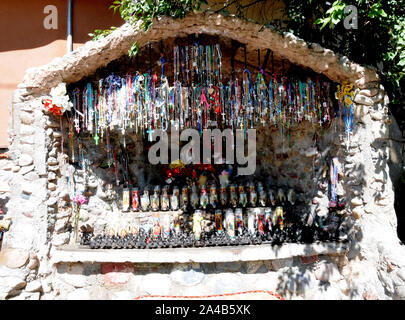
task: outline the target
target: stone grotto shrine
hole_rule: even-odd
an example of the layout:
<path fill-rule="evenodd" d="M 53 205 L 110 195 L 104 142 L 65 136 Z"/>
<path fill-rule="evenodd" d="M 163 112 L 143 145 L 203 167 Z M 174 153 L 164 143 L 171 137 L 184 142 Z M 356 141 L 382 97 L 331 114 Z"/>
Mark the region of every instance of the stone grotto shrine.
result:
<path fill-rule="evenodd" d="M 272 299 L 405 299 L 405 250 L 397 237 L 393 187 L 389 170 L 389 138 L 391 121 L 387 106 L 388 98 L 375 70 L 354 63 L 314 43 L 307 43 L 289 33 L 283 33 L 232 17 L 206 13 L 189 15 L 182 20 L 159 18 L 147 32 L 126 24 L 111 33 L 41 67 L 29 69 L 14 95 L 10 111 L 10 146 L 7 159 L 0 159 L 0 192 L 3 232 L 0 255 L 0 299 L 145 299 L 176 296 L 201 297 L 238 293 L 241 298 Z M 229 163 L 225 155 L 237 155 L 239 149 L 247 156 L 251 141 L 256 142 L 254 153 L 255 171 L 248 175 L 238 175 L 237 164 Z M 155 153 L 162 160 L 168 152 L 168 162 L 153 164 L 149 157 L 159 143 L 162 148 Z M 223 146 L 215 147 L 218 140 L 205 134 L 210 130 L 224 133 Z M 182 137 L 178 147 L 174 144 L 185 129 L 193 129 L 192 141 Z M 207 162 L 203 147 L 212 151 L 213 159 L 224 162 Z M 128 51 L 136 41 L 138 56 L 128 58 Z M 164 132 L 169 142 L 165 144 L 158 132 Z M 205 161 L 187 163 L 194 156 Z M 200 155 L 194 146 L 201 143 Z M 238 131 L 244 145 L 238 144 Z"/>

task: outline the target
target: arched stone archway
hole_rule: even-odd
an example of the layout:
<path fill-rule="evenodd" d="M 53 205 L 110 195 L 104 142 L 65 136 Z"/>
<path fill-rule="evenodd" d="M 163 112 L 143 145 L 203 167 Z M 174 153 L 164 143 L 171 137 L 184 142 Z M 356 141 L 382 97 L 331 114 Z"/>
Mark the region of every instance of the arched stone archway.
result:
<path fill-rule="evenodd" d="M 332 250 L 328 247 L 290 247 L 280 251 L 282 258 L 272 251 L 258 261 L 253 255 L 258 251 L 238 254 L 247 256 L 246 261 L 230 258 L 225 254 L 223 258 L 231 260 L 216 267 L 218 273 L 235 284 L 226 288 L 243 290 L 245 282 L 260 287 L 260 279 L 267 279 L 281 295 L 288 297 L 320 298 L 322 293 L 317 286 L 324 282 L 331 284 L 324 297 L 336 298 L 389 299 L 405 298 L 405 251 L 396 234 L 396 218 L 393 205 L 394 195 L 387 162 L 388 148 L 389 118 L 387 112 L 387 97 L 374 70 L 354 63 L 316 44 L 310 44 L 288 33 L 283 33 L 232 17 L 210 14 L 192 14 L 181 20 L 158 18 L 148 32 L 140 31 L 141 21 L 135 27 L 124 25 L 105 38 L 92 42 L 42 67 L 29 69 L 14 96 L 10 122 L 11 145 L 8 160 L 2 160 L 1 173 L 5 180 L 0 191 L 7 200 L 8 215 L 13 219 L 13 224 L 6 236 L 1 254 L 4 265 L 0 271 L 0 276 L 5 278 L 4 285 L 0 285 L 0 298 L 40 291 L 54 298 L 57 290 L 61 291 L 62 298 L 75 295 L 74 288 L 81 288 L 80 292 L 85 298 L 98 297 L 94 292 L 100 289 L 88 284 L 100 275 L 113 273 L 108 263 L 132 262 L 132 264 L 116 267 L 122 272 L 136 275 L 133 264 L 142 262 L 139 257 L 125 256 L 116 251 L 110 261 L 97 254 L 59 249 L 69 241 L 71 233 L 67 226 L 70 214 L 58 209 L 67 203 L 66 183 L 59 179 L 65 168 L 63 155 L 59 151 L 63 137 L 58 120 L 45 112 L 41 102 L 59 82 L 74 83 L 90 75 L 125 54 L 135 41 L 141 47 L 169 36 L 178 37 L 198 33 L 228 37 L 258 49 L 269 49 L 297 65 L 312 69 L 336 82 L 349 81 L 355 86 L 355 129 L 350 146 L 345 152 L 346 144 L 340 144 L 346 175 L 343 182 L 348 195 L 348 210 L 352 224 L 347 248 Z M 188 279 L 190 269 L 197 268 L 196 286 L 203 277 L 215 288 L 214 282 L 218 280 L 210 268 L 214 261 L 198 260 L 203 266 L 176 265 L 175 261 L 191 261 L 172 259 L 172 270 L 167 265 L 169 257 L 164 254 L 154 260 L 153 253 L 148 253 L 150 261 L 164 262 L 156 269 L 172 271 L 170 277 L 161 274 L 157 277 L 148 274 L 141 280 L 147 292 L 152 284 L 161 284 L 168 293 L 179 285 L 187 287 L 184 279 Z M 106 276 L 105 281 L 112 285 L 123 282 L 134 295 L 125 279 Z M 88 262 L 98 263 L 91 271 Z M 193 290 L 209 290 L 201 286 Z M 146 274 L 154 269 L 149 265 Z M 197 292 L 187 288 L 187 292 Z"/>

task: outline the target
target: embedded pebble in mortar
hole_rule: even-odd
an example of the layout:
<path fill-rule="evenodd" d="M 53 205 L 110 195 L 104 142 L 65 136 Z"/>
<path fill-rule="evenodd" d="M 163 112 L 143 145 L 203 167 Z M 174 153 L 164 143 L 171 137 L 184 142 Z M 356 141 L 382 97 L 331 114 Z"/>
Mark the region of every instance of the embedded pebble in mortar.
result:
<path fill-rule="evenodd" d="M 33 165 L 29 166 L 28 166 L 21 168 L 20 173 L 22 175 L 24 175 L 29 172 L 33 170 L 35 166 Z"/>
<path fill-rule="evenodd" d="M 56 189 L 56 184 L 52 183 L 49 183 L 48 185 L 48 189 L 52 191 L 55 191 Z"/>
<path fill-rule="evenodd" d="M 30 155 L 26 154 L 22 154 L 24 155 L 21 155 L 18 161 L 19 166 L 23 167 L 31 165 L 33 163 L 33 159 Z"/>
<path fill-rule="evenodd" d="M 383 114 L 379 112 L 375 112 L 370 114 L 372 119 L 378 121 L 382 120 L 383 118 Z"/>
<path fill-rule="evenodd" d="M 27 194 L 32 194 L 34 190 L 34 186 L 30 183 L 24 183 L 22 189 L 23 192 Z"/>
<path fill-rule="evenodd" d="M 39 280 L 35 280 L 33 281 L 28 283 L 25 289 L 28 292 L 36 292 L 41 290 L 42 288 L 41 282 Z"/>
<path fill-rule="evenodd" d="M 364 210 L 362 208 L 358 207 L 354 208 L 352 211 L 353 215 L 356 219 L 360 219 L 362 216 L 364 212 Z"/>
<path fill-rule="evenodd" d="M 358 94 L 357 94 L 354 99 L 355 104 L 356 103 L 365 105 L 369 106 L 373 106 L 374 104 L 373 100 L 371 98 Z"/>
<path fill-rule="evenodd" d="M 35 119 L 34 115 L 26 112 L 21 112 L 19 116 L 22 123 L 28 125 L 32 124 L 33 123 Z"/>
<path fill-rule="evenodd" d="M 351 204 L 354 206 L 358 206 L 363 205 L 363 203 L 362 199 L 358 198 L 354 198 L 351 200 Z"/>
<path fill-rule="evenodd" d="M 58 163 L 57 159 L 53 157 L 49 157 L 47 162 L 49 166 L 50 165 L 57 165 Z"/>
<path fill-rule="evenodd" d="M 56 131 L 53 132 L 53 137 L 56 138 L 60 138 L 62 136 L 61 133 L 62 132 Z"/>
<path fill-rule="evenodd" d="M 48 179 L 49 181 L 56 180 L 56 174 L 53 172 L 49 172 L 48 175 Z"/>

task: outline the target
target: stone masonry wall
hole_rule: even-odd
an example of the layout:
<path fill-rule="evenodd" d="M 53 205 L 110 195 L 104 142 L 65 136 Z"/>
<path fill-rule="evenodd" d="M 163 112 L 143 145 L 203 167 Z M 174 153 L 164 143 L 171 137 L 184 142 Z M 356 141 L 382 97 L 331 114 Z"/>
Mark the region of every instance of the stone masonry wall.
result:
<path fill-rule="evenodd" d="M 394 194 L 389 172 L 389 131 L 388 98 L 374 71 L 354 64 L 315 44 L 309 44 L 288 34 L 282 35 L 270 29 L 260 30 L 257 25 L 215 15 L 191 15 L 182 22 L 166 19 L 158 20 L 147 34 L 125 25 L 107 38 L 92 42 L 68 55 L 40 68 L 28 70 L 24 81 L 15 92 L 11 109 L 9 159 L 0 159 L 0 198 L 4 204 L 3 210 L 12 220 L 10 231 L 6 233 L 0 255 L 0 299 L 92 299 L 132 298 L 145 294 L 203 295 L 262 289 L 274 291 L 287 299 L 405 299 L 405 248 L 400 243 L 396 233 L 396 217 L 394 209 Z M 71 212 L 64 174 L 67 167 L 66 158 L 61 151 L 60 122 L 44 112 L 41 101 L 59 81 L 71 83 L 92 73 L 98 68 L 124 54 L 134 39 L 142 43 L 164 36 L 165 31 L 172 35 L 196 31 L 236 37 L 243 42 L 271 47 L 293 62 L 323 73 L 334 81 L 348 80 L 356 85 L 354 130 L 349 146 L 344 140 L 332 139 L 345 173 L 342 183 L 347 202 L 349 252 L 339 254 L 322 254 L 309 257 L 292 256 L 286 259 L 224 263 L 153 264 L 79 263 L 51 265 L 51 259 L 58 247 L 65 245 L 71 240 Z"/>

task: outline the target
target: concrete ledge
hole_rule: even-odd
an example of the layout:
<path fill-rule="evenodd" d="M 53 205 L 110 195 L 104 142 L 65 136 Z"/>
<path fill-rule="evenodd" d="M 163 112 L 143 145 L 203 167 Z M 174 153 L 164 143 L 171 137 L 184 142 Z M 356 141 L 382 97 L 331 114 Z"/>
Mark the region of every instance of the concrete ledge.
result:
<path fill-rule="evenodd" d="M 87 247 L 75 246 L 67 246 L 56 249 L 51 259 L 52 264 L 75 262 L 97 263 L 104 262 L 113 262 L 118 263 L 122 262 L 141 263 L 187 263 L 194 262 L 203 263 L 264 260 L 274 260 L 288 258 L 296 256 L 308 256 L 324 254 L 341 254 L 349 251 L 349 244 L 346 242 L 330 242 L 326 243 L 302 244 L 289 243 L 275 246 L 267 244 L 257 245 L 226 247 L 182 248 L 156 249 L 91 249 Z"/>

